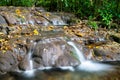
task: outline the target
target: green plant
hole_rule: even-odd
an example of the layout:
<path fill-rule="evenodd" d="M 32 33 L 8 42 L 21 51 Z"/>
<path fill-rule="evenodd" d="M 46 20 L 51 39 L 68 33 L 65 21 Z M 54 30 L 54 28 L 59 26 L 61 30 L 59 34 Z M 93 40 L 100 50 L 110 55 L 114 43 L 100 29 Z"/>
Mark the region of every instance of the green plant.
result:
<path fill-rule="evenodd" d="M 114 6 L 115 8 L 114 4 L 115 6 L 114 2 L 111 3 L 106 0 L 104 1 L 103 2 L 103 6 L 102 6 L 98 9 L 98 13 L 99 13 L 102 19 L 101 21 L 107 26 L 108 26 L 109 29 L 110 27 L 110 25 L 114 15 L 113 11 L 114 13 Z"/>
<path fill-rule="evenodd" d="M 91 27 L 96 31 L 98 29 L 98 25 L 97 22 L 93 21 L 89 21 L 87 24 Z"/>
<path fill-rule="evenodd" d="M 96 31 L 98 29 L 98 25 L 96 21 L 93 21 L 93 16 L 89 16 L 87 24 L 88 25 L 94 29 Z"/>
<path fill-rule="evenodd" d="M 0 2 L 0 6 L 12 6 L 10 5 L 15 6 L 24 6 L 29 7 L 34 5 L 35 1 L 36 0 L 1 0 Z"/>

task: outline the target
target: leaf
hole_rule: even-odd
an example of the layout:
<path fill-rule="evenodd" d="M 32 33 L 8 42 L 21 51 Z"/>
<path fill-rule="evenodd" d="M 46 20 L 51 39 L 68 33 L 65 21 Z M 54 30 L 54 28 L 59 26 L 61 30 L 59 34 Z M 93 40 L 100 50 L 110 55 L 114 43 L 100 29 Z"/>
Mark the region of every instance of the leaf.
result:
<path fill-rule="evenodd" d="M 0 39 L 0 43 L 1 42 L 5 41 L 5 39 Z"/>
<path fill-rule="evenodd" d="M 65 30 L 69 28 L 66 26 L 63 27 L 64 31 Z"/>
<path fill-rule="evenodd" d="M 97 46 L 94 48 L 99 48 L 101 46 Z"/>
<path fill-rule="evenodd" d="M 37 29 L 36 28 L 33 32 L 34 35 L 38 35 L 39 33 Z"/>
<path fill-rule="evenodd" d="M 4 33 L 2 32 L 0 32 L 0 35 L 4 35 Z"/>
<path fill-rule="evenodd" d="M 21 13 L 22 12 L 18 9 L 15 10 L 15 11 L 17 15 L 20 15 Z"/>
<path fill-rule="evenodd" d="M 6 53 L 6 50 L 2 50 L 2 53 Z"/>
<path fill-rule="evenodd" d="M 47 29 L 50 31 L 54 29 L 54 26 L 49 26 Z"/>
<path fill-rule="evenodd" d="M 46 13 L 46 16 L 49 17 L 50 15 L 50 13 Z"/>

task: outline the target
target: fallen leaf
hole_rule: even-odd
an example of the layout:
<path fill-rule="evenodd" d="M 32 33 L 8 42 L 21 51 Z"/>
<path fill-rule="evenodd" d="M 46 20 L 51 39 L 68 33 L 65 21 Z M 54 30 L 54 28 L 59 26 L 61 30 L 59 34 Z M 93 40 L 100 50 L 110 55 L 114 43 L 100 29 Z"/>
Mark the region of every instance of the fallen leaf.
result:
<path fill-rule="evenodd" d="M 2 53 L 6 53 L 6 50 L 2 50 Z"/>
<path fill-rule="evenodd" d="M 54 26 L 49 26 L 47 29 L 50 31 L 54 29 Z"/>
<path fill-rule="evenodd" d="M 65 29 L 65 30 L 69 28 L 66 26 L 64 26 L 63 29 Z"/>
<path fill-rule="evenodd" d="M 37 29 L 34 29 L 33 33 L 34 35 L 38 35 L 39 33 Z"/>
<path fill-rule="evenodd" d="M 15 10 L 15 11 L 17 15 L 20 15 L 21 13 L 22 12 L 18 9 Z"/>

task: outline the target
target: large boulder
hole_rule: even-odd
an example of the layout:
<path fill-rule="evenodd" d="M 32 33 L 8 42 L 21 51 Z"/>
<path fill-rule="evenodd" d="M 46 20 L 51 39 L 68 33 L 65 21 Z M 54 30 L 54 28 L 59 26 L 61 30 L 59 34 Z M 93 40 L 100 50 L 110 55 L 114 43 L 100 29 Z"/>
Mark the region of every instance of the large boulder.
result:
<path fill-rule="evenodd" d="M 43 67 L 50 66 L 58 67 L 61 66 L 74 66 L 79 64 L 79 60 L 78 62 L 70 53 L 71 53 L 71 46 L 70 46 L 63 40 L 59 38 L 58 39 L 56 38 L 52 38 L 50 39 L 46 39 L 38 42 L 33 53 L 32 59 L 33 59 L 35 65 L 40 65 L 38 66 L 34 66 L 36 67 L 45 66 Z"/>
<path fill-rule="evenodd" d="M 18 61 L 17 60 L 17 56 L 13 53 L 10 51 L 8 51 L 5 53 L 0 52 L 0 73 L 3 73 L 16 70 L 17 68 Z"/>

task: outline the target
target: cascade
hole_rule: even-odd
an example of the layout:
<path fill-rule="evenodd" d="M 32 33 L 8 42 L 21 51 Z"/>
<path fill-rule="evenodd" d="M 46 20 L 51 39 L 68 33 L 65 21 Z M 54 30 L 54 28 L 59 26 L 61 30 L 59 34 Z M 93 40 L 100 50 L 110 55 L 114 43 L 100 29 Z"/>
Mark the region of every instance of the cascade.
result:
<path fill-rule="evenodd" d="M 85 61 L 85 58 L 82 52 L 83 51 L 80 51 L 77 47 L 74 42 L 69 41 L 68 44 L 72 46 L 75 50 L 75 52 L 78 57 L 78 59 L 81 63 Z"/>
<path fill-rule="evenodd" d="M 32 44 L 29 50 L 28 55 L 29 66 L 29 70 L 25 71 L 25 75 L 26 74 L 29 76 L 33 76 L 35 69 L 34 71 L 33 65 L 32 56 L 34 49 L 36 45 L 36 42 L 34 42 L 33 45 Z"/>
<path fill-rule="evenodd" d="M 86 60 L 84 56 L 82 51 L 80 50 L 79 49 L 75 44 L 74 42 L 70 41 L 66 42 L 71 46 L 72 46 L 75 51 L 74 55 L 75 54 L 76 54 L 78 59 L 80 62 L 81 64 L 76 68 L 78 69 L 86 71 L 91 71 L 89 72 L 93 71 L 91 72 L 96 71 L 101 71 L 110 69 L 112 67 L 109 65 L 97 63 L 89 60 Z"/>

